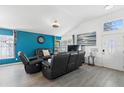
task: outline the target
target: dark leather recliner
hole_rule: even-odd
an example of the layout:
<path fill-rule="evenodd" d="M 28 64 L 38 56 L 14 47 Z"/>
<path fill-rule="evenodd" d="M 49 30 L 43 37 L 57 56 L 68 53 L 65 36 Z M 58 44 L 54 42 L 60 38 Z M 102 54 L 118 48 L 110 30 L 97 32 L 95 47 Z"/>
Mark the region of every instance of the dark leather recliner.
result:
<path fill-rule="evenodd" d="M 58 77 L 59 76 L 63 75 L 63 74 L 67 73 L 67 68 L 69 56 L 71 54 L 67 53 L 64 53 L 60 54 L 52 56 L 51 63 L 50 65 L 50 63 L 46 61 L 47 62 L 42 62 L 43 66 L 42 68 L 42 72 L 45 77 L 49 79 L 53 79 Z"/>
<path fill-rule="evenodd" d="M 38 48 L 37 50 L 36 48 L 36 55 L 38 58 L 42 58 L 43 56 L 42 48 Z"/>
<path fill-rule="evenodd" d="M 25 54 L 23 52 L 19 52 L 18 55 L 21 61 L 23 62 L 24 66 L 26 72 L 30 74 L 34 73 L 39 72 L 42 70 L 42 62 L 41 64 L 42 60 L 41 59 L 37 59 L 37 57 L 34 57 L 33 59 L 33 57 L 29 59 L 30 58 L 27 58 Z"/>

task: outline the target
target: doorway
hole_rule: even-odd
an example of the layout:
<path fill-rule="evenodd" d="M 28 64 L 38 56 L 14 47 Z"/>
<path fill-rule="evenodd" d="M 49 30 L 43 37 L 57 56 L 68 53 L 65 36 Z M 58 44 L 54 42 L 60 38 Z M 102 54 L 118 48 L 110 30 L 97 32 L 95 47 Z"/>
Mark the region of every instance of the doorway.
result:
<path fill-rule="evenodd" d="M 124 71 L 124 39 L 123 34 L 112 34 L 110 35 L 103 35 L 102 46 L 102 62 L 104 67 L 112 68 L 115 69 L 119 70 Z"/>

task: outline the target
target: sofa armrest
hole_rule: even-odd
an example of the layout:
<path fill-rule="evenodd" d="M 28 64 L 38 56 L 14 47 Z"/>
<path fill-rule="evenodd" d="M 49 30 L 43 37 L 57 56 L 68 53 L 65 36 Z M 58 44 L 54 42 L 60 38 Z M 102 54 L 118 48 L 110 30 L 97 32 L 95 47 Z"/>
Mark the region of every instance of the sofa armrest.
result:
<path fill-rule="evenodd" d="M 36 60 L 39 58 L 36 56 L 33 57 L 29 57 L 29 61 Z"/>
<path fill-rule="evenodd" d="M 38 60 L 33 60 L 28 63 L 30 64 L 39 64 L 43 62 L 43 60 L 41 59 L 36 59 Z"/>
<path fill-rule="evenodd" d="M 51 67 L 51 65 L 48 61 L 44 61 L 43 63 L 42 61 L 42 65 L 49 68 Z"/>

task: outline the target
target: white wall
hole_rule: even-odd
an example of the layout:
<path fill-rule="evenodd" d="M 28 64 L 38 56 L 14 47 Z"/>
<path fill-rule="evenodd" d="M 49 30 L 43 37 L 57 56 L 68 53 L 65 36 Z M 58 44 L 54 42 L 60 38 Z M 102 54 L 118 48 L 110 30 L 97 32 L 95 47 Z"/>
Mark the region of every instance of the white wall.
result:
<path fill-rule="evenodd" d="M 106 21 L 107 22 L 118 19 L 123 19 L 124 21 L 124 10 L 123 12 L 124 8 L 123 10 L 121 10 L 114 12 L 108 14 L 94 19 L 92 20 L 90 20 L 84 23 L 82 23 L 76 28 L 71 31 L 67 32 L 63 37 L 63 40 L 67 40 L 71 38 L 72 38 L 73 33 L 75 35 L 89 32 L 93 32 L 96 31 L 97 37 L 97 43 L 95 47 L 98 48 L 98 52 L 96 58 L 96 65 L 98 65 L 102 66 L 102 35 L 106 34 L 110 34 L 114 33 L 112 34 L 116 33 L 114 34 L 119 33 L 123 33 L 124 35 L 124 25 L 119 31 L 109 32 L 103 32 L 103 25 Z M 89 48 L 92 48 L 90 47 L 86 47 L 87 52 Z M 123 63 L 122 65 L 124 65 Z"/>

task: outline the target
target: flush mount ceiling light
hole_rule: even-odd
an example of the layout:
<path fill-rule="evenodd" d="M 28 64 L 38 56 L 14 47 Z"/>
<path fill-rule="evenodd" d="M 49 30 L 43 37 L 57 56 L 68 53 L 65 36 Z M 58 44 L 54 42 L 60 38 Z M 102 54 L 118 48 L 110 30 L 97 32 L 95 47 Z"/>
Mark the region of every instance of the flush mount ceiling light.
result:
<path fill-rule="evenodd" d="M 115 6 L 113 5 L 105 5 L 104 9 L 105 8 L 107 10 L 109 10 L 113 8 Z"/>
<path fill-rule="evenodd" d="M 60 26 L 60 25 L 56 19 L 52 24 L 52 27 L 55 28 L 59 28 Z"/>

